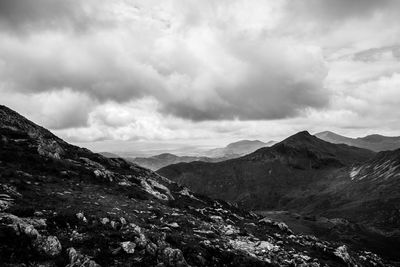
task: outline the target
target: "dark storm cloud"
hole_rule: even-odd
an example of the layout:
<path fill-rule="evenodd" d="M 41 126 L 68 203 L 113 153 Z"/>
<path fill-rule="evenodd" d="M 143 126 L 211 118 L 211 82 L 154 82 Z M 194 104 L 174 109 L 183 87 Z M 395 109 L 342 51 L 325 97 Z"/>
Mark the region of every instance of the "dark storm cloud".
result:
<path fill-rule="evenodd" d="M 360 18 L 373 15 L 374 13 L 383 11 L 386 13 L 393 13 L 391 12 L 399 13 L 400 2 L 396 0 L 325 0 L 306 0 L 302 1 L 288 1 L 288 10 L 291 11 L 293 16 L 298 16 L 302 14 L 307 14 L 311 20 L 332 21 L 339 21 L 345 19 L 351 19 Z"/>
<path fill-rule="evenodd" d="M 59 29 L 71 28 L 77 31 L 83 31 L 95 24 L 105 23 L 93 16 L 93 13 L 96 8 L 91 0 L 87 1 L 59 0 L 0 0 L 0 30 L 10 33 L 23 35 L 33 31 L 52 29 Z"/>
<path fill-rule="evenodd" d="M 323 87 L 322 82 L 318 81 L 309 82 L 305 81 L 292 81 L 293 77 L 288 76 L 284 77 L 278 77 L 270 76 L 261 70 L 254 70 L 254 72 L 241 83 L 232 88 L 219 88 L 218 93 L 220 98 L 225 101 L 222 103 L 216 103 L 211 100 L 203 105 L 196 105 L 189 101 L 183 101 L 172 103 L 168 103 L 164 106 L 164 110 L 177 116 L 190 119 L 195 121 L 210 120 L 230 120 L 234 119 L 247 120 L 281 119 L 298 115 L 303 109 L 308 107 L 321 108 L 328 105 L 329 101 L 329 95 Z"/>

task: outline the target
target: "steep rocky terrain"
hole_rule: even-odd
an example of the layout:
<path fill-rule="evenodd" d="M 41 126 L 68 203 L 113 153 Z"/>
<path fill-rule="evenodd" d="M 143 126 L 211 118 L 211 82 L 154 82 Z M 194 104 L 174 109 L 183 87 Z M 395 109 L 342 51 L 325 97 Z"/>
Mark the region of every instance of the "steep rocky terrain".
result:
<path fill-rule="evenodd" d="M 326 132 L 317 133 L 315 136 L 325 141 L 337 144 L 346 144 L 352 146 L 363 148 L 378 152 L 382 151 L 391 150 L 395 150 L 400 148 L 400 137 L 392 137 L 379 135 L 377 134 L 365 136 L 366 137 L 352 138 L 347 137 L 328 131 L 324 131 Z"/>
<path fill-rule="evenodd" d="M 0 105 L 0 266 L 199 266 L 390 266 L 391 264 L 370 252 L 352 249 L 341 243 L 323 241 L 311 235 L 295 235 L 286 225 L 240 209 L 226 202 L 214 200 L 201 196 L 146 169 L 120 159 L 109 159 L 85 149 L 70 145 L 6 107 Z"/>

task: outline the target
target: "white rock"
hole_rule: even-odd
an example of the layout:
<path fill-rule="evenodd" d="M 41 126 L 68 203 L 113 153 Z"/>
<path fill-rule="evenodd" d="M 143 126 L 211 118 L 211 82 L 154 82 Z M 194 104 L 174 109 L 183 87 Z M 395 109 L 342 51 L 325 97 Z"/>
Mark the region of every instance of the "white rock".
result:
<path fill-rule="evenodd" d="M 110 222 L 111 221 L 107 218 L 105 217 L 101 219 L 101 223 L 104 225 Z"/>
<path fill-rule="evenodd" d="M 173 228 L 179 228 L 180 227 L 178 223 L 174 222 L 173 223 L 167 224 L 169 226 Z"/>
<path fill-rule="evenodd" d="M 81 220 L 86 223 L 87 221 L 87 220 L 83 213 L 80 212 L 76 214 L 77 218 Z"/>
<path fill-rule="evenodd" d="M 124 251 L 129 254 L 133 254 L 135 251 L 136 244 L 130 241 L 124 241 L 126 242 L 121 242 L 121 246 Z"/>

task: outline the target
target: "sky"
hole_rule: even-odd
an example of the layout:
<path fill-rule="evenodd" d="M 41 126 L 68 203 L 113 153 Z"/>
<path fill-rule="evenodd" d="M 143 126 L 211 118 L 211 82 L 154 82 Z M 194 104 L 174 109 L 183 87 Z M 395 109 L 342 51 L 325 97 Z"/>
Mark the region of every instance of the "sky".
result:
<path fill-rule="evenodd" d="M 173 150 L 186 152 L 199 147 L 220 147 L 239 139 L 280 140 L 299 131 L 306 130 L 312 133 L 328 130 L 352 137 L 376 133 L 387 135 L 400 135 L 400 0 L 270 0 L 266 1 L 230 0 L 148 0 L 144 1 L 126 0 L 0 0 L 0 103 L 8 106 L 69 142 L 98 151 Z"/>

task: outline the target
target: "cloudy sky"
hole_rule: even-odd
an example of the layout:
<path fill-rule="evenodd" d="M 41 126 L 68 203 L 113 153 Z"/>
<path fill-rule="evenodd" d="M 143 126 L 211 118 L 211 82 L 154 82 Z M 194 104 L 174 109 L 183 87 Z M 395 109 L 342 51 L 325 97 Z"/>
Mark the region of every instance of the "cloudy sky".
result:
<path fill-rule="evenodd" d="M 329 129 L 348 136 L 361 136 L 372 133 L 400 136 L 400 0 L 270 0 L 266 1 L 232 0 L 149 0 L 143 1 L 125 0 L 0 0 L 0 103 L 12 108 L 70 142 L 96 150 L 123 151 L 146 149 L 160 149 L 221 146 L 239 139 L 279 140 L 298 131 L 306 129 L 313 133 Z"/>

